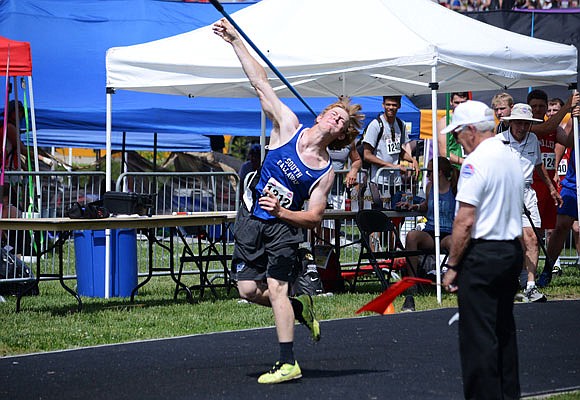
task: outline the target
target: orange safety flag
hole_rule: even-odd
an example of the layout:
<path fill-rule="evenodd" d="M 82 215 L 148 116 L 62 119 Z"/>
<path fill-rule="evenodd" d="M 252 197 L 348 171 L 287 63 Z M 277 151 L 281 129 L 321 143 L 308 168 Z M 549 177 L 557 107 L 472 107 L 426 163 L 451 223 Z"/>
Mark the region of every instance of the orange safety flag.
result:
<path fill-rule="evenodd" d="M 391 285 L 380 295 L 356 311 L 356 315 L 364 311 L 369 311 L 381 314 L 385 314 L 389 305 L 393 302 L 395 298 L 407 289 L 416 284 L 422 283 L 427 284 L 434 284 L 431 280 L 427 279 L 410 277 L 406 277 Z"/>

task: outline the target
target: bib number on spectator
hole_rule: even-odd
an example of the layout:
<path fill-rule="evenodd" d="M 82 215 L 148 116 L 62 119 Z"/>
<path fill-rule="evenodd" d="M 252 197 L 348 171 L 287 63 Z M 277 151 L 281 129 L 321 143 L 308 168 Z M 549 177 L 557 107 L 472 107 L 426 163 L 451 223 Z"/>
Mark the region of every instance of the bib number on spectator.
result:
<path fill-rule="evenodd" d="M 390 138 L 386 140 L 386 145 L 387 153 L 390 154 L 398 154 L 401 152 L 401 148 L 400 139 L 392 140 Z"/>
<path fill-rule="evenodd" d="M 556 169 L 555 160 L 555 153 L 542 153 L 542 161 L 547 171 L 548 170 L 554 170 Z"/>
<path fill-rule="evenodd" d="M 567 172 L 568 162 L 568 160 L 566 159 L 561 159 L 561 160 L 558 166 L 558 175 L 561 176 L 565 176 Z"/>

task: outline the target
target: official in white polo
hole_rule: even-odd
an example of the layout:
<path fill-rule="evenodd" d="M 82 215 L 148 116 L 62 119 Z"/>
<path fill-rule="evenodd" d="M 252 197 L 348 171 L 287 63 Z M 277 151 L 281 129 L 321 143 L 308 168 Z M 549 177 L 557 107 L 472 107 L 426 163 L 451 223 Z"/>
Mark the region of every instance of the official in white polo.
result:
<path fill-rule="evenodd" d="M 462 164 L 456 197 L 457 209 L 452 232 L 452 243 L 443 284 L 447 291 L 458 293 L 460 353 L 465 399 L 516 399 L 520 397 L 520 392 L 515 322 L 513 315 L 513 302 L 518 289 L 518 277 L 523 261 L 522 237 L 523 177 L 518 158 L 494 134 L 494 112 L 482 102 L 468 101 L 457 106 L 451 123 L 442 133 L 452 132 L 468 154 Z"/>

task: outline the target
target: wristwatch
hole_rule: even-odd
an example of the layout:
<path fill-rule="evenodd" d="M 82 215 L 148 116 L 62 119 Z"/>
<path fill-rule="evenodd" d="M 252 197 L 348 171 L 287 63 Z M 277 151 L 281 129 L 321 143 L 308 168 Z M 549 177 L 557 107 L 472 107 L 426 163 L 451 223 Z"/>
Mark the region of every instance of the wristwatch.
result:
<path fill-rule="evenodd" d="M 457 266 L 451 265 L 446 263 L 446 264 L 442 265 L 448 269 L 453 270 L 457 272 L 459 271 L 459 268 Z"/>

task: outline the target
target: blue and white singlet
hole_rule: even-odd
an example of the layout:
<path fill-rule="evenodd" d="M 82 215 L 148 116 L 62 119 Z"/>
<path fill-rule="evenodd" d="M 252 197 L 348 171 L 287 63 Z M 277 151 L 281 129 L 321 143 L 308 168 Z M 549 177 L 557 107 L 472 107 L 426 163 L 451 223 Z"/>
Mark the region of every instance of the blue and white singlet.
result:
<path fill-rule="evenodd" d="M 269 149 L 262 166 L 260 179 L 255 189 L 254 197 L 255 201 L 253 215 L 263 220 L 271 220 L 276 218 L 260 207 L 258 200 L 266 187 L 279 198 L 281 206 L 293 211 L 298 211 L 302 209 L 304 201 L 309 198 L 312 190 L 318 181 L 332 169 L 330 159 L 326 166 L 318 169 L 308 167 L 302 160 L 298 152 L 298 143 L 304 132 L 299 125 L 295 134 L 289 141 L 274 149 Z"/>

